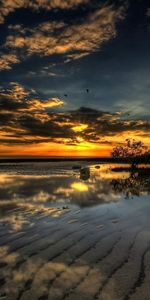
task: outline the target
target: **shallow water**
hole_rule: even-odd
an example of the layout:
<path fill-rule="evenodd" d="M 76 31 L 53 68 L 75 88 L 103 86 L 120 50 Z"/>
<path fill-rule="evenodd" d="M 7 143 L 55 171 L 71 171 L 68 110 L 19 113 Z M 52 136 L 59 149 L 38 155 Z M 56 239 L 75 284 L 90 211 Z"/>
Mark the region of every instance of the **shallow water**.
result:
<path fill-rule="evenodd" d="M 100 165 L 92 164 L 88 166 L 81 162 L 55 163 L 38 163 L 6 164 L 0 166 L 0 295 L 0 299 L 20 300 L 31 299 L 45 300 L 66 299 L 91 300 L 96 299 L 107 300 L 150 299 L 149 277 L 150 273 L 150 176 L 147 170 L 140 169 L 131 175 L 127 166 L 110 165 L 106 164 Z"/>

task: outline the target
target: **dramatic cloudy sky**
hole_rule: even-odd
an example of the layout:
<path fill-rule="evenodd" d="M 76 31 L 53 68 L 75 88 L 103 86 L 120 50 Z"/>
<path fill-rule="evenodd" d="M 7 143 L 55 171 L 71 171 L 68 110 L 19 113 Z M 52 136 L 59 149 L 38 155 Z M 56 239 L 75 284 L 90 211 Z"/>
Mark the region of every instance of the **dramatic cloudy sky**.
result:
<path fill-rule="evenodd" d="M 150 69 L 149 65 L 150 59 L 150 5 L 149 0 L 6 0 L 0 0 L 0 144 L 0 156 L 27 156 L 96 155 L 110 155 L 112 147 L 122 142 L 129 137 L 139 139 L 149 145 L 150 129 L 149 113 L 150 107 Z"/>

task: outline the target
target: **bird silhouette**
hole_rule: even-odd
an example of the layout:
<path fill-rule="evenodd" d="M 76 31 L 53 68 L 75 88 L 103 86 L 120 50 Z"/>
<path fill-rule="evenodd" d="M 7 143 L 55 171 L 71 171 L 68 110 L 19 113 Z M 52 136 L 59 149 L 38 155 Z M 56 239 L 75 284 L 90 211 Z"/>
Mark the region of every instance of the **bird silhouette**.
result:
<path fill-rule="evenodd" d="M 68 95 L 66 94 L 64 94 L 64 97 L 68 97 Z"/>
<path fill-rule="evenodd" d="M 86 92 L 89 93 L 89 89 L 86 89 Z"/>

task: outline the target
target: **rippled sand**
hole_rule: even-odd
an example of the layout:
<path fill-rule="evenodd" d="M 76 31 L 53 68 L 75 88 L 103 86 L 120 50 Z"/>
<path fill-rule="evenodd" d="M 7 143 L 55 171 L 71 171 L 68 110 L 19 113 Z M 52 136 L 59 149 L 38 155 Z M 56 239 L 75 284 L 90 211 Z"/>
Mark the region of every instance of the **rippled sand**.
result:
<path fill-rule="evenodd" d="M 0 191 L 0 213 L 1 217 L 0 226 L 0 299 L 21 300 L 47 300 L 64 299 L 75 300 L 91 300 L 95 299 L 108 300 L 146 300 L 150 299 L 149 275 L 150 267 L 150 214 L 149 191 L 140 186 L 139 195 L 132 193 L 127 196 L 124 189 L 124 182 L 129 174 L 123 173 L 118 173 L 118 180 L 123 179 L 123 189 L 118 192 L 112 183 L 116 175 L 110 171 L 108 167 L 95 170 L 95 166 L 90 166 L 90 178 L 85 181 L 80 178 L 79 171 L 73 172 L 70 166 L 51 170 L 50 165 L 48 169 L 37 172 L 37 167 L 27 172 L 23 166 L 19 171 L 9 167 L 8 173 L 6 166 L 5 173 L 1 171 L 0 180 L 1 184 Z"/>

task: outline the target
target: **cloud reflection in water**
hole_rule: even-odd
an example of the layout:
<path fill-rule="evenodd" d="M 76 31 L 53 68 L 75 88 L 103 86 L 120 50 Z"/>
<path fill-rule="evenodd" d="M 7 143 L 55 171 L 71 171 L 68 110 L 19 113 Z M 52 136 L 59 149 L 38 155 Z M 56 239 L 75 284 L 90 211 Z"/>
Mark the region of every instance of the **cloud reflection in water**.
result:
<path fill-rule="evenodd" d="M 28 215 L 38 216 L 38 214 L 47 215 L 54 217 L 59 217 L 68 212 L 72 205 L 76 205 L 82 207 L 97 205 L 107 203 L 116 202 L 129 195 L 145 195 L 150 193 L 149 184 L 149 177 L 144 174 L 144 177 L 139 174 L 136 178 L 131 177 L 129 171 L 124 169 L 117 171 L 108 165 L 102 165 L 100 169 L 93 166 L 82 168 L 79 170 L 73 170 L 72 173 L 67 169 L 54 174 L 50 173 L 45 175 L 35 173 L 28 175 L 6 174 L 0 173 L 0 180 L 1 184 L 0 189 L 0 208 L 1 222 L 10 223 L 12 231 L 18 231 L 24 226 L 28 226 Z M 133 185 L 138 189 L 137 193 L 134 193 Z M 19 215 L 17 212 L 18 209 Z"/>

